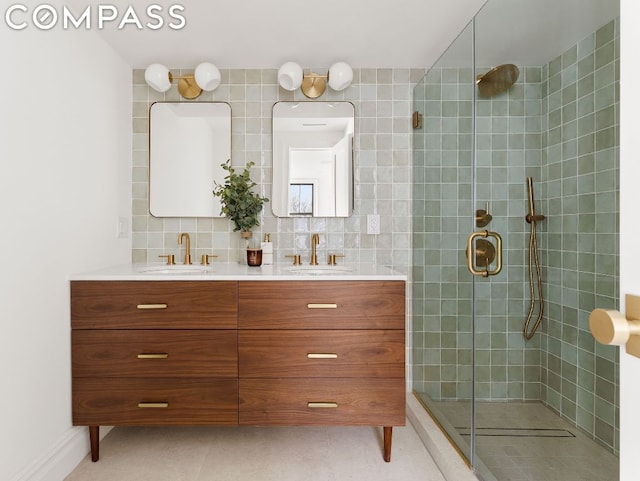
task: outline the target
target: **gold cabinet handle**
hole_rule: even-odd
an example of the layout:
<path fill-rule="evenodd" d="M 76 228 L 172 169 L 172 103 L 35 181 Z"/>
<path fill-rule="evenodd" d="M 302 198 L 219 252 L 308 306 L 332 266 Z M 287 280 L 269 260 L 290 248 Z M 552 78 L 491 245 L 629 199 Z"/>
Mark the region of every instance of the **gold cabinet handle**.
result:
<path fill-rule="evenodd" d="M 139 304 L 135 307 L 140 310 L 148 310 L 161 309 L 165 309 L 169 306 L 166 304 L 160 303 L 158 304 Z"/>
<path fill-rule="evenodd" d="M 498 274 L 502 268 L 502 237 L 496 232 L 492 232 L 484 230 L 486 231 L 474 232 L 468 236 L 466 253 L 468 266 L 467 266 L 470 273 L 477 276 L 486 277 Z M 496 263 L 496 268 L 490 271 L 487 265 L 484 270 L 479 270 L 475 268 L 474 263 L 475 254 L 474 243 L 475 239 L 480 238 L 487 238 L 491 237 L 495 239 Z"/>
<path fill-rule="evenodd" d="M 307 306 L 308 309 L 335 309 L 339 306 L 338 305 L 334 303 L 308 303 Z"/>
<path fill-rule="evenodd" d="M 168 357 L 168 353 L 139 353 L 137 356 L 138 359 L 167 359 Z"/>
<path fill-rule="evenodd" d="M 308 359 L 336 359 L 338 358 L 338 354 L 336 353 L 308 353 L 307 356 Z"/>
<path fill-rule="evenodd" d="M 167 402 L 139 402 L 138 404 L 138 408 L 167 408 L 169 407 L 169 403 Z"/>
<path fill-rule="evenodd" d="M 308 402 L 307 405 L 308 408 L 316 409 L 331 408 L 337 408 L 338 404 L 334 402 Z"/>

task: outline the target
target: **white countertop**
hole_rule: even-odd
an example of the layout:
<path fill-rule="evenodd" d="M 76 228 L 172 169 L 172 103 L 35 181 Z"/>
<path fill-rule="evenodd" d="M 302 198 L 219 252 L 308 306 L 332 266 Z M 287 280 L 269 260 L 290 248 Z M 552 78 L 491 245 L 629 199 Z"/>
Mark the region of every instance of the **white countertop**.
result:
<path fill-rule="evenodd" d="M 169 266 L 160 263 L 156 264 L 131 264 L 115 266 L 90 272 L 69 275 L 69 280 L 146 280 L 161 281 L 184 280 L 245 280 L 260 281 L 289 280 L 334 280 L 407 280 L 407 275 L 396 272 L 387 267 L 370 264 L 355 264 L 345 263 L 334 267 L 325 265 L 313 266 L 306 265 L 298 266 L 287 264 L 264 265 L 259 267 L 250 267 L 244 264 L 234 263 L 213 263 L 207 267 L 196 264 L 186 267 L 180 264 Z"/>

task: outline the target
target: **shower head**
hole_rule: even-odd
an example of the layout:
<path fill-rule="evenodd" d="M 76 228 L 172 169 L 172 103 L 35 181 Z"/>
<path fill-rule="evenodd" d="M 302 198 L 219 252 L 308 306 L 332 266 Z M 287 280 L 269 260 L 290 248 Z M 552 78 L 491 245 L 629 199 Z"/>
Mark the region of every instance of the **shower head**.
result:
<path fill-rule="evenodd" d="M 519 75 L 519 70 L 517 66 L 513 64 L 504 64 L 493 68 L 486 73 L 477 76 L 476 82 L 480 96 L 483 97 L 491 97 L 500 93 L 510 88 L 516 81 Z"/>

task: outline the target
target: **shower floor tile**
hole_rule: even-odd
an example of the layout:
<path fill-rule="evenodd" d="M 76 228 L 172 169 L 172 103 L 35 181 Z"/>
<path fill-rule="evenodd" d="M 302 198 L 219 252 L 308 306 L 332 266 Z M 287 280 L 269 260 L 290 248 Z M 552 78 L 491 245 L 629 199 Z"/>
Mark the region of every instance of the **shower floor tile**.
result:
<path fill-rule="evenodd" d="M 476 403 L 477 442 L 476 447 L 481 462 L 479 473 L 487 481 L 613 481 L 618 479 L 618 458 L 543 405 L 535 402 L 521 403 L 517 402 L 501 403 Z M 457 431 L 462 442 L 469 443 L 469 420 L 470 406 L 468 402 L 434 402 L 429 400 L 428 404 L 435 407 Z"/>

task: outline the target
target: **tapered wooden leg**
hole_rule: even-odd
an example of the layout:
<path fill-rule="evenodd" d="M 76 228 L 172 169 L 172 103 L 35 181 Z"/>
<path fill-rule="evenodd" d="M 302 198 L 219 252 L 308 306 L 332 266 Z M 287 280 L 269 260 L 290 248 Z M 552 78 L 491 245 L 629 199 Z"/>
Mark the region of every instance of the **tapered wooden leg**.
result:
<path fill-rule="evenodd" d="M 91 452 L 91 458 L 93 462 L 97 462 L 99 459 L 99 426 L 89 426 L 89 432 Z"/>
<path fill-rule="evenodd" d="M 392 435 L 392 427 L 383 427 L 384 439 L 384 462 L 390 462 L 391 458 Z"/>

